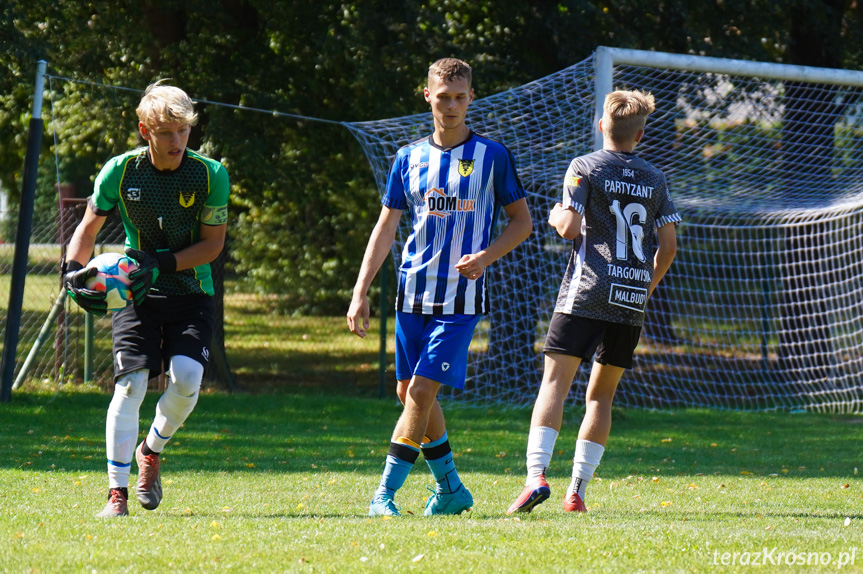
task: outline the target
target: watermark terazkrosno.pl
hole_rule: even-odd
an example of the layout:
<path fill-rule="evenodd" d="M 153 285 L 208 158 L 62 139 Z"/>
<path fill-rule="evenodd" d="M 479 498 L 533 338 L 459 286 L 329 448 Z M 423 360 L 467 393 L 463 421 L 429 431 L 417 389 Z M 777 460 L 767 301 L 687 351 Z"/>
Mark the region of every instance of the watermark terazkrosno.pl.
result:
<path fill-rule="evenodd" d="M 841 551 L 837 553 L 812 551 L 782 550 L 777 547 L 764 547 L 759 551 L 747 551 L 723 552 L 719 550 L 713 550 L 712 559 L 714 565 L 751 566 L 755 567 L 764 566 L 833 566 L 838 569 L 855 564 L 858 547 L 851 547 L 846 551 Z"/>

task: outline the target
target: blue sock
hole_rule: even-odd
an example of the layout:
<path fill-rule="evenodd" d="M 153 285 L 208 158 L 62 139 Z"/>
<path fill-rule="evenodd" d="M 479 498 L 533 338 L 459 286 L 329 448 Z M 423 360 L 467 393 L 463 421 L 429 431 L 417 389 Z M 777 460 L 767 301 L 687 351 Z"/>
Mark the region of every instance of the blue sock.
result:
<path fill-rule="evenodd" d="M 396 491 L 402 487 L 413 466 L 419 454 L 419 450 L 407 445 L 394 442 L 390 444 L 390 449 L 386 462 L 379 487 L 375 492 L 375 497 L 382 495 L 393 497 Z"/>
<path fill-rule="evenodd" d="M 423 454 L 436 482 L 436 488 L 437 492 L 450 493 L 457 491 L 462 484 L 455 467 L 451 449 L 448 440 L 448 436 L 446 432 L 439 440 L 421 444 Z"/>

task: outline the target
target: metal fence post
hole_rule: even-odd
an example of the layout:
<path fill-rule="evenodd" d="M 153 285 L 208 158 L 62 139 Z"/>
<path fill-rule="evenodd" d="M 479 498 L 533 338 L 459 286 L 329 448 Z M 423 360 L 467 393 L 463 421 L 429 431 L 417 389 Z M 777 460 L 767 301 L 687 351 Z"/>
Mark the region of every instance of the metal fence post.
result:
<path fill-rule="evenodd" d="M 41 59 L 37 64 L 36 83 L 34 93 L 33 113 L 29 123 L 28 136 L 22 184 L 22 188 L 11 281 L 7 321 L 2 356 L 0 363 L 0 401 L 9 402 L 11 398 L 19 332 L 23 307 L 24 292 L 35 199 L 39 158 L 43 131 L 43 121 L 41 117 L 46 68 L 47 62 Z"/>
<path fill-rule="evenodd" d="M 387 273 L 386 263 L 382 266 L 381 279 L 380 316 L 379 364 L 379 397 L 384 398 L 386 391 L 386 364 L 387 348 L 388 290 L 388 271 Z"/>

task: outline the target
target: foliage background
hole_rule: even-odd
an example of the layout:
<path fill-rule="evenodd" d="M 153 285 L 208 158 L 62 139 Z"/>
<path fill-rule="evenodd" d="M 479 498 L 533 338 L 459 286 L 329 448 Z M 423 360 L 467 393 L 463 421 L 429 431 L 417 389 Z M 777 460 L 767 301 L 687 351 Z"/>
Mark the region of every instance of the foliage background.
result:
<path fill-rule="evenodd" d="M 585 59 L 598 45 L 841 68 L 859 68 L 863 57 L 861 9 L 857 0 L 759 0 L 665 1 L 427 0 L 340 2 L 324 0 L 267 1 L 263 0 L 115 0 L 111 2 L 35 0 L 4 3 L 0 22 L 0 185 L 14 203 L 20 188 L 36 61 L 45 58 L 53 75 L 142 90 L 155 79 L 170 78 L 194 97 L 336 121 L 363 121 L 426 111 L 421 92 L 428 64 L 442 56 L 457 56 L 473 64 L 476 94 L 481 97 L 536 79 Z M 189 145 L 223 161 L 232 177 L 231 254 L 237 274 L 249 277 L 258 292 L 280 294 L 280 310 L 317 314 L 343 314 L 368 235 L 378 213 L 378 195 L 362 150 L 343 127 L 201 105 L 201 121 Z M 136 144 L 135 92 L 97 91 L 83 84 L 54 85 L 53 105 L 64 114 L 57 123 L 59 166 L 53 166 L 53 138 L 45 136 L 42 173 L 58 170 L 64 183 L 73 183 L 80 197 L 89 195 L 97 171 L 108 158 Z M 53 218 L 57 197 L 50 174 L 40 187 L 36 217 Z"/>

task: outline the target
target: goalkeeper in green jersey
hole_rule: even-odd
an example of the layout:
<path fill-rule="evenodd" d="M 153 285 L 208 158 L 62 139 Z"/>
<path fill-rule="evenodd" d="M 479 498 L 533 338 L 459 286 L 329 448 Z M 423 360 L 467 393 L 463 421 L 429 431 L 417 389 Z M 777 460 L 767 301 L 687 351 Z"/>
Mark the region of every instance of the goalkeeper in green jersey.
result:
<path fill-rule="evenodd" d="M 229 186 L 228 176 L 222 164 L 187 148 L 190 131 L 198 119 L 190 97 L 181 89 L 159 82 L 148 87 L 137 109 L 139 133 L 148 145 L 110 159 L 98 175 L 86 211 L 67 248 L 63 281 L 68 293 L 82 309 L 98 316 L 106 313 L 105 295 L 85 288 L 85 282 L 96 271 L 85 267 L 93 251 L 97 235 L 109 214 L 118 209 L 126 232 L 126 252 L 139 266 L 130 275 L 134 303 L 113 314 L 114 396 L 107 411 L 106 447 L 109 487 L 108 502 L 99 517 L 127 516 L 128 483 L 133 455 L 138 466 L 137 499 L 144 508 L 154 510 L 162 500 L 159 453 L 194 409 L 208 358 L 214 324 L 213 282 L 209 263 L 221 253 L 225 240 Z M 144 441 L 138 444 L 139 410 L 151 378 L 166 372 L 170 379 L 157 405 L 154 420 Z"/>

